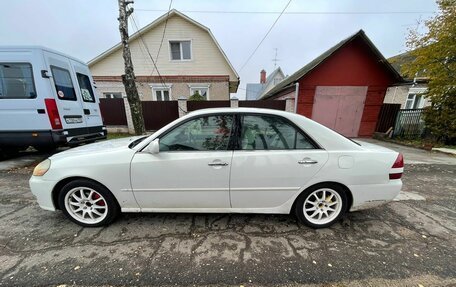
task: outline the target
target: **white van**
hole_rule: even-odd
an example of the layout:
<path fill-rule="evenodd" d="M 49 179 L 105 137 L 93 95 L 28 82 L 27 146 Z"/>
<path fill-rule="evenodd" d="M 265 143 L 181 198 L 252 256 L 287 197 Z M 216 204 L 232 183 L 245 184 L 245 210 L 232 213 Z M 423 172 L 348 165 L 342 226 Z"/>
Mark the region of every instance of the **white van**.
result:
<path fill-rule="evenodd" d="M 103 124 L 99 106 L 99 100 L 96 95 L 92 77 L 87 65 L 83 62 L 58 52 L 42 47 L 30 46 L 0 47 L 0 151 L 10 151 L 23 149 L 32 146 L 39 150 L 51 149 L 61 145 L 74 145 L 106 138 L 106 129 Z"/>

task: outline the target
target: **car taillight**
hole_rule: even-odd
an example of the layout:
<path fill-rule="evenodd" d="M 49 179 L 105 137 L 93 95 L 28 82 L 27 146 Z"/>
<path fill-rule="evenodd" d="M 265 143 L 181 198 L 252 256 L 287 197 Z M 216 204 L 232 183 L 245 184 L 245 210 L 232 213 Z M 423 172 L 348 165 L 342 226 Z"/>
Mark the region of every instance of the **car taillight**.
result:
<path fill-rule="evenodd" d="M 57 107 L 55 99 L 45 99 L 45 103 L 46 109 L 52 128 L 53 129 L 61 129 L 63 128 L 62 125 Z"/>
<path fill-rule="evenodd" d="M 392 167 L 390 168 L 395 169 L 400 169 L 395 171 L 393 170 L 389 175 L 389 179 L 400 179 L 402 175 L 404 164 L 403 155 L 400 153 L 399 153 Z"/>

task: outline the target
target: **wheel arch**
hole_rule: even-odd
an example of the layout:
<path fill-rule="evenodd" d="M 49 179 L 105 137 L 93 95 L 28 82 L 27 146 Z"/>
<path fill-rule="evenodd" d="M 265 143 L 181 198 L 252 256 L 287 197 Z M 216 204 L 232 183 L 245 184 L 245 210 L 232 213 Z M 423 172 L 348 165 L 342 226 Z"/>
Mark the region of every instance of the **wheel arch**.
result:
<path fill-rule="evenodd" d="M 314 187 L 318 185 L 331 184 L 338 185 L 345 193 L 346 194 L 348 203 L 345 212 L 349 211 L 353 203 L 353 195 L 349 188 L 346 185 L 339 182 L 331 181 L 323 181 L 325 182 L 320 182 L 312 185 L 308 187 L 301 191 L 297 197 L 295 199 L 292 205 L 290 210 L 290 214 L 295 212 L 296 204 L 301 195 L 309 189 Z"/>
<path fill-rule="evenodd" d="M 56 209 L 60 210 L 59 202 L 58 198 L 61 190 L 65 185 L 73 181 L 78 180 L 86 180 L 91 181 L 97 184 L 101 185 L 109 191 L 115 200 L 115 201 L 119 207 L 120 206 L 118 200 L 108 187 L 100 182 L 96 180 L 87 177 L 79 176 L 75 176 L 71 177 L 65 178 L 59 181 L 54 187 L 51 194 L 52 194 L 52 200 L 54 205 Z"/>

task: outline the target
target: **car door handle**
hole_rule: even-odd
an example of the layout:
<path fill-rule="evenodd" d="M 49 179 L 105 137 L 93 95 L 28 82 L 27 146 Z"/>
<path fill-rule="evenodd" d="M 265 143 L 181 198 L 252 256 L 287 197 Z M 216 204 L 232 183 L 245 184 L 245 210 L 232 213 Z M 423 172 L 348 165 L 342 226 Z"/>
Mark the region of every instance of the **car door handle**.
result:
<path fill-rule="evenodd" d="M 297 162 L 300 164 L 317 164 L 318 162 L 318 161 L 310 159 L 304 159 Z"/>
<path fill-rule="evenodd" d="M 208 166 L 228 166 L 228 163 L 224 162 L 215 162 L 211 163 L 208 163 Z"/>

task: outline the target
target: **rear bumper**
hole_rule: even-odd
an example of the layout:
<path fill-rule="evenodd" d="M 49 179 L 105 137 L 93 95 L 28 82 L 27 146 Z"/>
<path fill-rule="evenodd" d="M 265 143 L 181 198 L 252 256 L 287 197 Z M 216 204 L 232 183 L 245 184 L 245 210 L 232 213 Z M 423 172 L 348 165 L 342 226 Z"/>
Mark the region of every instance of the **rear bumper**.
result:
<path fill-rule="evenodd" d="M 47 210 L 52 211 L 56 210 L 52 197 L 52 191 L 56 183 L 57 182 L 44 180 L 40 177 L 32 176 L 29 181 L 30 188 L 33 194 L 36 198 L 38 203 L 41 208 Z"/>
<path fill-rule="evenodd" d="M 366 209 L 378 206 L 384 204 L 393 200 L 399 193 L 402 187 L 402 180 L 391 180 L 385 184 L 359 185 L 352 185 L 348 186 L 353 196 L 353 203 L 349 211 L 354 211 Z"/>
<path fill-rule="evenodd" d="M 105 126 L 97 126 L 95 127 L 55 130 L 25 131 L 0 131 L 0 147 L 18 147 L 39 146 L 59 146 L 67 144 L 71 145 L 75 145 L 86 142 L 94 141 L 107 138 L 107 131 Z"/>

